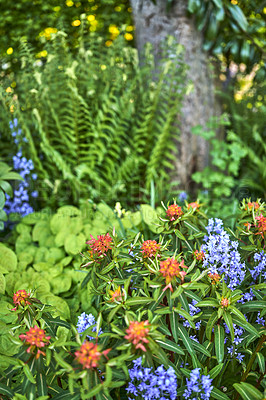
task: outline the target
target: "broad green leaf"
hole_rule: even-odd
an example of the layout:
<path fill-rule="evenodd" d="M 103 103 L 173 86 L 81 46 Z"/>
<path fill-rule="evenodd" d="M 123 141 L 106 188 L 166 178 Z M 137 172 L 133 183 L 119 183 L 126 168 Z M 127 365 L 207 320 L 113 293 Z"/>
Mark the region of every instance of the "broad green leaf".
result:
<path fill-rule="evenodd" d="M 5 244 L 0 243 L 0 265 L 5 269 L 8 271 L 15 271 L 17 267 L 17 257 L 15 253 L 10 249 L 4 245 Z"/>

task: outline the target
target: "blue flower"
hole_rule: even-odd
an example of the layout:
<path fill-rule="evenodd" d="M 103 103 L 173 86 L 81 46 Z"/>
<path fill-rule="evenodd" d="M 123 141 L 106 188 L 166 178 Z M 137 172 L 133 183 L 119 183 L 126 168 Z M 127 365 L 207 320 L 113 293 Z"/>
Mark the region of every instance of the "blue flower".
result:
<path fill-rule="evenodd" d="M 200 368 L 195 368 L 197 369 L 192 370 L 190 374 L 190 379 L 186 378 L 187 386 L 187 387 L 184 392 L 183 397 L 186 399 L 192 400 L 197 399 L 208 400 L 210 397 L 211 392 L 213 388 L 213 386 L 211 386 L 212 380 L 209 376 L 201 375 L 200 372 Z"/>
<path fill-rule="evenodd" d="M 181 191 L 178 197 L 180 202 L 184 202 L 182 201 L 187 200 L 188 196 L 186 192 L 184 190 L 182 193 Z"/>
<path fill-rule="evenodd" d="M 261 253 L 256 253 L 254 256 L 254 261 L 259 263 L 256 265 L 255 265 L 253 270 L 250 269 L 250 273 L 253 279 L 256 280 L 261 274 L 261 276 L 265 281 L 266 277 L 266 253 L 264 253 L 264 251 L 259 252 Z"/>
<path fill-rule="evenodd" d="M 201 247 L 205 254 L 205 257 L 203 261 L 203 266 L 209 269 L 210 273 L 218 273 L 221 277 L 224 273 L 224 279 L 228 286 L 228 288 L 234 290 L 244 280 L 246 271 L 245 267 L 245 263 L 241 263 L 240 255 L 237 249 L 238 247 L 238 242 L 230 240 L 229 235 L 224 231 L 222 220 L 216 218 L 215 221 L 210 219 L 206 228 L 209 236 L 204 237 L 205 244 Z"/>
<path fill-rule="evenodd" d="M 89 314 L 89 315 L 84 312 L 78 317 L 78 320 L 77 327 L 78 333 L 82 333 L 87 329 L 93 325 L 96 325 L 92 328 L 92 332 L 96 332 L 96 330 L 97 330 L 95 317 L 91 314 Z M 90 340 L 94 339 L 94 338 L 88 335 L 87 336 Z M 102 329 L 99 330 L 99 335 L 103 333 Z"/>
<path fill-rule="evenodd" d="M 140 397 L 144 400 L 151 400 L 158 399 L 173 400 L 176 398 L 177 384 L 177 380 L 174 369 L 170 366 L 166 371 L 163 365 L 159 366 L 154 372 L 151 368 L 145 368 L 141 365 L 142 363 L 142 359 L 141 357 L 133 361 L 134 367 L 129 370 L 130 381 L 126 389 L 128 393 L 132 396 Z"/>

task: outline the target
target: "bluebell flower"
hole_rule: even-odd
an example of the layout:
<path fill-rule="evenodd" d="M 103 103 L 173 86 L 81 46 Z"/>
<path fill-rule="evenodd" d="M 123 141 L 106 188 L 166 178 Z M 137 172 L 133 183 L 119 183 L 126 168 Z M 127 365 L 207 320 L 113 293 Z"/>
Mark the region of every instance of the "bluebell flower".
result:
<path fill-rule="evenodd" d="M 192 370 L 190 374 L 190 379 L 186 378 L 187 386 L 187 387 L 184 392 L 183 397 L 186 399 L 192 400 L 196 399 L 208 400 L 210 397 L 213 386 L 211 386 L 212 380 L 209 376 L 203 375 L 200 374 L 200 368 L 195 368 L 197 369 Z"/>
<path fill-rule="evenodd" d="M 265 319 L 262 317 L 260 317 L 260 311 L 257 316 L 256 323 L 263 325 L 265 325 Z"/>
<path fill-rule="evenodd" d="M 91 314 L 86 314 L 84 311 L 78 318 L 77 329 L 78 333 L 82 333 L 87 329 L 92 326 L 95 325 L 92 329 L 92 332 L 96 332 L 96 330 L 97 330 L 95 317 Z M 87 336 L 90 340 L 95 339 L 91 336 L 87 335 Z M 102 329 L 99 330 L 99 335 L 103 333 Z"/>
<path fill-rule="evenodd" d="M 151 368 L 145 368 L 141 365 L 142 361 L 141 357 L 133 361 L 134 367 L 129 369 L 129 373 L 130 381 L 126 389 L 130 396 L 140 397 L 144 400 L 151 400 L 158 399 L 173 400 L 176 398 L 177 384 L 177 380 L 174 369 L 170 366 L 166 371 L 163 365 L 159 366 L 155 371 Z"/>
<path fill-rule="evenodd" d="M 184 200 L 187 200 L 188 196 L 186 192 L 184 191 L 180 192 L 180 193 L 178 197 L 180 202 L 184 202 Z"/>
<path fill-rule="evenodd" d="M 229 235 L 224 231 L 222 220 L 216 218 L 216 220 L 210 219 L 206 228 L 208 234 L 204 238 L 205 243 L 202 247 L 203 252 L 204 250 L 205 256 L 203 262 L 203 266 L 209 269 L 210 273 L 216 273 L 221 276 L 224 275 L 224 279 L 227 284 L 228 288 L 234 290 L 244 280 L 246 271 L 245 267 L 245 263 L 241 263 L 240 255 L 237 249 L 238 247 L 238 242 L 230 240 Z"/>
<path fill-rule="evenodd" d="M 266 277 L 266 253 L 264 253 L 264 251 L 259 252 L 261 253 L 256 253 L 254 256 L 254 261 L 257 262 L 258 262 L 258 264 L 254 266 L 254 269 L 250 269 L 250 273 L 253 279 L 256 280 L 261 274 L 261 276 L 265 281 Z"/>

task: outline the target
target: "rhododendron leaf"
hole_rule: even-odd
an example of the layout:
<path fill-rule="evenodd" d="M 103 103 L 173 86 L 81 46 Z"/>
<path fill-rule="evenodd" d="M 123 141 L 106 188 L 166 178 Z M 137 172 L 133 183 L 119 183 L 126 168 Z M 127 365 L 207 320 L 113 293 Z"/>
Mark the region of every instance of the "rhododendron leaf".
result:
<path fill-rule="evenodd" d="M 230 400 L 230 399 L 226 394 L 222 392 L 218 389 L 214 387 L 213 388 L 211 392 L 211 396 L 215 399 L 220 400 Z"/>

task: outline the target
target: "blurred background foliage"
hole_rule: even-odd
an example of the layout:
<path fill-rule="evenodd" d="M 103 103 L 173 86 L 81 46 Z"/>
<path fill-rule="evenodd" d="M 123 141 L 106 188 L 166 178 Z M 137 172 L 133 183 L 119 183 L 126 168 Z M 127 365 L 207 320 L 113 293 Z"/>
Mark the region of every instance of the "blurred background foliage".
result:
<path fill-rule="evenodd" d="M 51 35 L 55 33 L 60 29 L 64 30 L 67 34 L 67 39 L 69 50 L 73 50 L 78 45 L 79 29 L 81 24 L 80 15 L 85 13 L 88 23 L 86 29 L 87 33 L 93 34 L 96 33 L 101 35 L 105 40 L 105 45 L 110 46 L 112 42 L 120 33 L 119 26 L 123 35 L 128 42 L 133 42 L 134 30 L 129 0 L 48 0 L 44 2 L 40 0 L 28 1 L 30 0 L 20 0 L 12 3 L 1 0 L 0 3 L 1 12 L 0 19 L 0 28 L 1 40 L 0 49 L 2 68 L 7 69 L 7 73 L 19 69 L 19 48 L 20 40 L 24 39 L 31 45 L 37 58 L 44 58 L 48 55 L 43 48 L 44 44 L 51 39 Z"/>
<path fill-rule="evenodd" d="M 172 137 L 173 107 L 180 109 L 182 97 L 185 91 L 183 80 L 170 74 L 173 86 L 167 91 L 167 74 L 162 75 L 155 84 L 152 80 L 152 59 L 150 51 L 144 70 L 140 70 L 134 45 L 135 30 L 130 2 L 125 0 L 49 0 L 45 2 L 21 0 L 11 4 L 0 0 L 1 9 L 0 22 L 0 78 L 3 89 L 1 96 L 0 123 L 1 156 L 12 168 L 12 157 L 22 149 L 22 157 L 33 161 L 38 180 L 30 183 L 29 193 L 39 191 L 38 199 L 28 196 L 35 209 L 48 205 L 54 208 L 64 204 L 75 203 L 92 198 L 99 201 L 103 194 L 113 205 L 118 196 L 129 205 L 137 204 L 142 201 L 150 201 L 153 205 L 163 197 L 170 199 L 173 195 L 169 171 L 171 167 L 171 148 L 178 137 L 178 129 Z M 194 179 L 204 191 L 199 193 L 216 213 L 222 203 L 248 196 L 265 198 L 266 187 L 265 166 L 265 28 L 266 2 L 258 0 L 189 0 L 187 10 L 204 36 L 203 50 L 213 57 L 218 80 L 222 87 L 220 95 L 224 110 L 227 114 L 226 137 L 222 140 L 208 134 L 210 130 L 219 131 L 219 123 L 210 123 L 210 129 L 195 128 L 195 132 L 210 140 L 212 163 L 208 169 L 195 175 Z M 10 128 L 10 121 L 18 120 L 20 135 Z M 173 1 L 167 1 L 165 5 L 170 13 Z M 181 79 L 186 69 L 182 66 Z M 171 91 L 176 93 L 176 97 L 170 95 Z"/>

